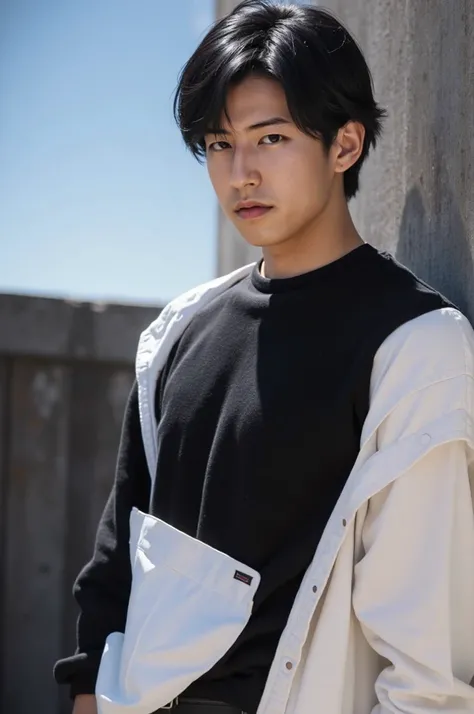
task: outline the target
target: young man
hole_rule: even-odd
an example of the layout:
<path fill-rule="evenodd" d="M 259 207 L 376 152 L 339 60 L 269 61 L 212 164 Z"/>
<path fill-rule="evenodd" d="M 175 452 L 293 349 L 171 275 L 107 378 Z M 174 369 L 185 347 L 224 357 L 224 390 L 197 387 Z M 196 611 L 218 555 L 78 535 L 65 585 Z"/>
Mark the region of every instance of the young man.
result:
<path fill-rule="evenodd" d="M 474 334 L 464 315 L 387 254 L 362 241 L 350 217 L 347 202 L 357 193 L 361 166 L 380 132 L 383 113 L 374 101 L 368 67 L 353 38 L 331 15 L 315 7 L 283 6 L 260 0 L 248 0 L 211 29 L 183 70 L 174 107 L 185 143 L 197 157 L 204 157 L 221 207 L 248 243 L 262 248 L 263 260 L 193 290 L 171 303 L 141 337 L 137 355 L 137 379 L 126 412 L 115 483 L 99 527 L 94 556 L 78 577 L 74 592 L 80 607 L 77 654 L 56 664 L 56 680 L 70 683 L 76 714 L 146 714 L 171 707 L 178 714 L 376 714 L 474 711 L 474 544 L 472 492 L 474 376 Z"/>

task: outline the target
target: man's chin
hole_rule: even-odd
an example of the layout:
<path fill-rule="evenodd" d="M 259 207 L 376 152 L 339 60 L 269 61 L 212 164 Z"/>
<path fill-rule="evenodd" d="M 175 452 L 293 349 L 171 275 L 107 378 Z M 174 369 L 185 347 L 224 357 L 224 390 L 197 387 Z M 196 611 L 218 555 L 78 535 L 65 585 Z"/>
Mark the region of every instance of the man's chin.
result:
<path fill-rule="evenodd" d="M 250 246 L 261 249 L 268 248 L 279 245 L 286 240 L 280 236 L 279 237 L 259 236 L 254 234 L 250 236 L 246 235 L 239 231 L 242 237 Z"/>
<path fill-rule="evenodd" d="M 237 225 L 234 223 L 235 228 L 246 243 L 256 248 L 265 248 L 279 245 L 286 241 L 286 237 L 279 234 L 272 233 L 269 231 L 259 230 L 255 227 L 251 230 L 242 230 L 242 225 Z"/>

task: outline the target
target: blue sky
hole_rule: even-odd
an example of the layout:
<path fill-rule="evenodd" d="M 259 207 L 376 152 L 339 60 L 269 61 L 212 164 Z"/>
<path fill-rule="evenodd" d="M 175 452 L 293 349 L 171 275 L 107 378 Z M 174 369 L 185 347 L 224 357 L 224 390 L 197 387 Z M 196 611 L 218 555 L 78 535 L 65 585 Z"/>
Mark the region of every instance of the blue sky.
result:
<path fill-rule="evenodd" d="M 18 292 L 74 298 L 160 304 L 215 274 L 217 206 L 205 167 L 199 165 L 185 149 L 171 113 L 172 96 L 179 71 L 213 20 L 214 4 L 212 0 L 4 0 L 0 5 L 0 292 Z"/>

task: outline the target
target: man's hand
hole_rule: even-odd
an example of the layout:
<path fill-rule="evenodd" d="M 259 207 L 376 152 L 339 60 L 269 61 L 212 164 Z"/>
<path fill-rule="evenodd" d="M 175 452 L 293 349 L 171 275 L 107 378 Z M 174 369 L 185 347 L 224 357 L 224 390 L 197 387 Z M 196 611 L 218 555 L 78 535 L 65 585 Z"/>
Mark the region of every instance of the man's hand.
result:
<path fill-rule="evenodd" d="M 89 694 L 82 694 L 75 697 L 73 710 L 72 714 L 97 714 L 97 708 L 96 699 L 95 695 Z"/>

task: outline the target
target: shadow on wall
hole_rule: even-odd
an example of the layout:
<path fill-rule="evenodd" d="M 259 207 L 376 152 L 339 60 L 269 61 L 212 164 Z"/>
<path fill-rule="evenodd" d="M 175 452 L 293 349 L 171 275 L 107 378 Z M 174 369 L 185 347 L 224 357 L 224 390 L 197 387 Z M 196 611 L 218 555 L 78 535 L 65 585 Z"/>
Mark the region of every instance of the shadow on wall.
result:
<path fill-rule="evenodd" d="M 396 252 L 397 259 L 408 267 L 422 279 L 446 296 L 465 314 L 473 321 L 474 311 L 469 309 L 471 286 L 473 278 L 474 265 L 470 247 L 468 234 L 452 193 L 446 186 L 445 207 L 443 215 L 429 215 L 426 209 L 421 190 L 415 186 L 407 194 L 401 222 L 399 239 Z"/>
<path fill-rule="evenodd" d="M 450 299 L 472 322 L 474 318 L 473 248 L 462 211 L 472 190 L 469 182 L 471 157 L 466 149 L 472 142 L 467 118 L 471 112 L 470 107 L 472 87 L 469 78 L 471 37 L 465 14 L 459 9 L 454 12 L 451 3 L 436 3 L 440 16 L 427 17 L 423 3 L 414 3 L 411 8 L 410 21 L 413 37 L 422 36 L 429 24 L 428 33 L 433 37 L 429 47 L 414 46 L 408 81 L 407 125 L 409 154 L 405 158 L 412 175 L 419 177 L 406 196 L 400 228 L 396 257 L 423 279 Z M 419 122 L 422 116 L 428 117 L 428 125 Z M 458 43 L 457 49 L 453 48 L 453 41 Z M 420 113 L 420 106 L 425 107 L 425 111 Z"/>

